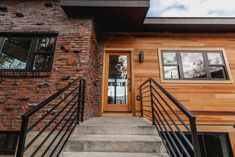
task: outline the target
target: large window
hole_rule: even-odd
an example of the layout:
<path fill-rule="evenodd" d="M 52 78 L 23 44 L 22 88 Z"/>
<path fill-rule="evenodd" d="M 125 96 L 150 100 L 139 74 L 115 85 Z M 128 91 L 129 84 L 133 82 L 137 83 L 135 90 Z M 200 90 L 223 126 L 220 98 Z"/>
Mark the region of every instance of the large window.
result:
<path fill-rule="evenodd" d="M 181 50 L 183 51 L 166 50 L 162 50 L 161 52 L 163 76 L 165 80 L 228 80 L 230 79 L 228 73 L 223 52 L 218 50 L 214 51 L 201 51 L 199 50 L 195 51 Z"/>
<path fill-rule="evenodd" d="M 37 71 L 35 72 L 42 71 L 51 71 L 53 59 L 56 40 L 56 34 L 36 34 L 38 35 L 32 34 L 5 34 L 4 36 L 0 36 L 0 71 L 23 71 L 30 72 Z"/>

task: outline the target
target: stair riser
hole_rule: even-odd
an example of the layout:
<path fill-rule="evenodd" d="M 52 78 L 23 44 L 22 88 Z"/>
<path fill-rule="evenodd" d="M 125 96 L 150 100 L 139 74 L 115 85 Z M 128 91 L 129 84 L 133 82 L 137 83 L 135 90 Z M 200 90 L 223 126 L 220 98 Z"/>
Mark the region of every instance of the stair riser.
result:
<path fill-rule="evenodd" d="M 166 154 L 162 153 L 125 153 L 109 152 L 66 152 L 62 153 L 60 157 L 170 157 Z"/>
<path fill-rule="evenodd" d="M 132 152 L 151 153 L 162 152 L 162 149 L 161 142 L 153 142 L 137 141 L 139 142 L 133 141 L 69 141 L 68 146 L 65 151 L 89 152 Z"/>
<path fill-rule="evenodd" d="M 77 127 L 75 131 L 75 135 L 89 135 L 87 134 L 94 135 L 92 134 L 101 135 L 154 135 L 158 135 L 157 131 L 152 128 L 154 127 L 144 126 L 79 126 L 81 127 Z"/>

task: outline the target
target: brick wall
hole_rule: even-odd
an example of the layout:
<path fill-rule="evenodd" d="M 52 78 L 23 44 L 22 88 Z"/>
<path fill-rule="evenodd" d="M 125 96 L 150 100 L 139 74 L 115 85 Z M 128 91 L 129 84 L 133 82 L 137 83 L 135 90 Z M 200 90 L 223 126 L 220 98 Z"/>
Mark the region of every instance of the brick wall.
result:
<path fill-rule="evenodd" d="M 99 70 L 100 57 L 98 44 L 96 39 L 95 24 L 93 19 L 75 19 L 67 18 L 65 14 L 60 6 L 59 1 L 52 1 L 52 6 L 45 5 L 45 1 L 17 0 L 4 0 L 0 2 L 2 3 L 7 7 L 7 11 L 0 11 L 0 32 L 41 32 L 54 31 L 59 33 L 55 53 L 52 72 L 50 73 L 35 74 L 35 75 L 23 73 L 23 74 L 16 73 L 4 74 L 0 76 L 0 130 L 18 130 L 20 126 L 20 116 L 28 109 L 38 103 L 66 85 L 71 79 L 79 77 L 84 77 L 87 81 L 85 114 L 86 118 L 99 115 L 101 106 L 101 84 Z M 42 86 L 40 85 L 46 83 L 50 86 Z M 65 49 L 61 49 L 62 45 Z"/>

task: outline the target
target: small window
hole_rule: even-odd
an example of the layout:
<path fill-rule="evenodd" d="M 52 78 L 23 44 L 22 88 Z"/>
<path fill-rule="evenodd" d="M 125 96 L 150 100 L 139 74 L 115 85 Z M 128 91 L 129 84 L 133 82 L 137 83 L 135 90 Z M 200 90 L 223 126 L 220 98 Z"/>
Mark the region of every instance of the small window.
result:
<path fill-rule="evenodd" d="M 224 58 L 223 53 L 222 51 L 188 51 L 184 50 L 180 51 L 167 50 L 163 50 L 162 52 L 161 50 L 161 55 L 163 66 L 162 71 L 163 69 L 163 75 L 165 80 L 229 80 L 229 76 L 228 75 Z"/>
<path fill-rule="evenodd" d="M 35 72 L 46 71 L 51 71 L 54 53 L 56 41 L 56 36 L 54 33 L 53 35 L 49 34 L 41 34 L 37 35 L 31 34 L 26 34 L 25 37 L 23 33 L 21 34 L 5 34 L 4 36 L 0 37 L 0 71 L 21 71 L 30 72 L 37 71 Z"/>
<path fill-rule="evenodd" d="M 18 139 L 18 132 L 10 131 L 2 131 L 4 132 L 0 132 L 0 155 L 13 155 L 15 153 Z"/>
<path fill-rule="evenodd" d="M 232 157 L 232 150 L 231 145 L 228 134 L 226 133 L 212 133 L 202 132 L 198 134 L 199 138 L 199 141 L 201 153 L 202 157 Z M 191 140 L 191 136 L 188 134 L 186 134 L 186 135 L 190 141 Z"/>

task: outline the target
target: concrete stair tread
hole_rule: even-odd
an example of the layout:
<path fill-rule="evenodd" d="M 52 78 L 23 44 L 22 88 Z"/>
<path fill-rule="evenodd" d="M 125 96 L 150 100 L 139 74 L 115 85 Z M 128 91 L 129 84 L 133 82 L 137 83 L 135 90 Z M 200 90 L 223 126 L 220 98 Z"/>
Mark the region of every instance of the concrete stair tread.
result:
<path fill-rule="evenodd" d="M 66 147 L 63 152 L 64 156 L 61 157 L 73 157 L 77 156 L 86 157 L 142 157 L 168 157 L 165 149 L 161 139 L 157 131 L 150 122 L 143 118 L 131 117 L 93 117 L 86 121 L 81 125 L 77 126 L 75 130 L 69 139 Z"/>
<path fill-rule="evenodd" d="M 65 152 L 59 157 L 112 157 L 110 156 L 115 157 L 167 157 L 169 156 L 165 153 L 133 153 L 117 152 Z"/>
<path fill-rule="evenodd" d="M 81 126 L 152 126 L 150 122 L 143 118 L 131 117 L 94 117 L 89 119 L 80 125 Z"/>
<path fill-rule="evenodd" d="M 76 140 L 83 141 L 139 141 L 156 142 L 161 142 L 161 141 L 160 137 L 151 135 L 82 135 L 80 136 L 75 135 L 71 136 L 70 140 L 72 141 Z"/>

